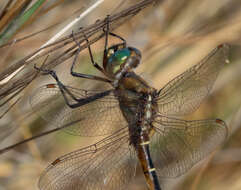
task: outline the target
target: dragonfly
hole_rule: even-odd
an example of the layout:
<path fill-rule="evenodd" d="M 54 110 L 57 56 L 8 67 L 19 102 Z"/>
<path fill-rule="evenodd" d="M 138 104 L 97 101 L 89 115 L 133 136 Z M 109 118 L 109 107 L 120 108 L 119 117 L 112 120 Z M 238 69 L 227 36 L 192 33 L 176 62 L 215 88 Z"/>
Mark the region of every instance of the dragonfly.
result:
<path fill-rule="evenodd" d="M 110 32 L 108 18 L 104 29 L 105 35 L 104 52 L 102 66 L 95 62 L 88 39 L 84 33 L 92 66 L 102 73 L 104 77 L 80 73 L 75 71 L 76 64 L 79 52 L 75 56 L 71 69 L 71 76 L 107 83 L 110 87 L 104 90 L 87 90 L 64 85 L 59 79 L 55 71 L 35 66 L 36 69 L 44 74 L 50 74 L 55 80 L 56 84 L 49 84 L 39 87 L 33 95 L 30 101 L 32 106 L 41 117 L 66 131 L 68 133 L 81 136 L 104 136 L 100 141 L 88 146 L 59 157 L 47 167 L 40 177 L 38 185 L 40 190 L 72 190 L 93 189 L 104 190 L 128 189 L 128 185 L 134 178 L 138 166 L 142 169 L 148 189 L 153 190 L 161 190 L 160 179 L 164 177 L 177 177 L 185 173 L 199 161 L 204 158 L 224 142 L 228 134 L 228 127 L 222 119 L 186 120 L 182 118 L 196 111 L 201 103 L 208 95 L 220 71 L 228 61 L 229 46 L 225 44 L 219 45 L 198 63 L 176 77 L 158 90 L 151 86 L 140 76 L 135 73 L 135 69 L 141 62 L 141 53 L 138 49 L 128 46 L 126 40 L 117 34 Z M 109 35 L 121 41 L 109 47 L 108 42 Z M 73 34 L 73 39 L 78 43 Z"/>

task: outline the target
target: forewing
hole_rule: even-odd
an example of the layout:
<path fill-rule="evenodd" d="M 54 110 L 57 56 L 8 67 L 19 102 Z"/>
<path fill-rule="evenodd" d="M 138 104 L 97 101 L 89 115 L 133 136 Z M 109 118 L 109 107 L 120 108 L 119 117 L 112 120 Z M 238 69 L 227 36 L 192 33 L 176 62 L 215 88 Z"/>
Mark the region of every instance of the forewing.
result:
<path fill-rule="evenodd" d="M 137 162 L 135 158 L 135 153 L 133 149 L 129 144 L 129 137 L 127 127 L 125 129 L 108 137 L 97 143 L 85 148 L 76 151 L 68 154 L 59 158 L 48 167 L 41 176 L 39 182 L 39 186 L 40 190 L 107 190 L 126 189 L 126 187 L 133 178 L 135 173 L 135 169 Z"/>
<path fill-rule="evenodd" d="M 60 91 L 58 86 L 54 84 L 49 84 L 41 87 L 33 94 L 30 100 L 31 105 L 33 110 L 45 120 L 49 122 L 58 127 L 72 123 L 78 121 L 73 125 L 65 129 L 68 132 L 75 135 L 86 136 L 94 136 L 111 134 L 115 131 L 122 127 L 127 125 L 125 119 L 124 119 L 120 110 L 118 101 L 111 91 L 108 95 L 93 100 L 92 99 L 105 91 L 89 91 L 70 87 L 66 87 L 76 98 L 81 99 L 90 100 L 90 101 L 82 105 L 75 108 L 70 108 L 66 103 L 63 96 Z M 76 103 L 68 94 L 67 98 L 71 104 Z"/>
<path fill-rule="evenodd" d="M 207 156 L 210 152 L 214 151 L 217 147 L 223 143 L 227 136 L 227 127 L 225 123 L 219 119 L 203 120 L 197 120 L 189 121 L 171 118 L 162 116 L 158 116 L 154 124 L 156 132 L 152 139 L 151 144 L 151 155 L 154 161 L 155 166 L 159 177 L 175 177 L 179 176 L 184 173 L 188 170 L 196 163 Z"/>
<path fill-rule="evenodd" d="M 229 49 L 228 45 L 224 44 L 214 49 L 211 53 L 204 58 L 199 64 L 195 65 L 180 75 L 175 78 L 167 84 L 160 90 L 160 94 L 157 98 L 158 109 L 161 114 L 170 115 L 182 116 L 183 115 L 189 114 L 196 110 L 200 105 L 203 99 L 207 96 L 211 89 L 215 81 L 220 70 L 224 66 L 228 59 L 227 57 Z"/>

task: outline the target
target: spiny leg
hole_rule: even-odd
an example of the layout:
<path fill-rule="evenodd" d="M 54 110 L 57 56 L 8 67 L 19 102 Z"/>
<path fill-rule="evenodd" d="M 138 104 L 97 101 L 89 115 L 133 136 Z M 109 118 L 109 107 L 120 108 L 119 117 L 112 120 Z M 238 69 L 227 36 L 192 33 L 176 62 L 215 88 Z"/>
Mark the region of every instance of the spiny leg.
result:
<path fill-rule="evenodd" d="M 82 98 L 78 98 L 73 95 L 66 87 L 58 78 L 58 77 L 55 72 L 56 71 L 45 69 L 41 68 L 43 67 L 38 67 L 35 65 L 34 64 L 34 68 L 39 71 L 43 72 L 44 74 L 48 74 L 52 76 L 56 81 L 62 95 L 63 95 L 65 103 L 71 108 L 75 108 L 91 102 L 95 100 L 105 96 L 109 94 L 112 91 L 105 91 L 100 93 L 93 96 Z M 75 99 L 76 103 L 71 104 L 68 99 L 66 95 L 68 94 L 74 101 Z"/>
<path fill-rule="evenodd" d="M 120 36 L 116 34 L 109 31 L 110 30 L 109 25 L 109 19 L 110 15 L 107 15 L 106 20 L 106 30 L 104 26 L 103 30 L 105 33 L 105 42 L 104 51 L 103 62 L 107 60 L 108 48 L 108 36 L 110 35 L 115 37 L 121 40 L 123 42 L 121 43 L 116 45 L 120 45 L 120 46 L 122 45 L 124 49 L 126 46 L 126 40 Z"/>
<path fill-rule="evenodd" d="M 71 98 L 72 98 L 77 101 L 79 100 L 65 87 L 65 86 L 59 79 L 55 71 L 54 70 L 44 69 L 42 67 L 38 67 L 35 65 L 34 64 L 34 68 L 39 71 L 45 73 L 43 74 L 48 74 L 52 76 L 55 80 L 56 81 L 61 93 L 63 96 L 66 103 L 69 107 L 73 107 L 72 106 L 69 102 L 67 98 L 65 93 L 69 94 Z"/>
<path fill-rule="evenodd" d="M 124 47 L 126 47 L 126 40 L 117 34 L 113 33 L 108 30 L 110 30 L 109 26 L 110 20 L 110 15 L 107 15 L 106 20 L 106 30 L 104 26 L 103 31 L 104 31 L 106 35 L 105 36 L 105 49 L 107 52 L 108 48 L 108 36 L 110 35 L 115 37 L 121 40 Z"/>
<path fill-rule="evenodd" d="M 73 70 L 77 60 L 78 56 L 80 52 L 80 45 L 76 40 L 73 33 L 72 34 L 73 39 L 78 46 L 79 47 L 77 53 L 76 51 L 76 55 L 75 55 L 73 63 L 71 67 L 71 75 L 75 77 L 77 77 L 89 79 L 101 81 L 110 83 L 111 81 L 108 79 L 102 77 L 91 75 L 80 73 L 78 73 Z M 100 71 L 105 74 L 104 70 L 95 62 L 94 61 L 93 56 L 89 43 L 88 39 L 84 33 L 84 35 L 85 39 L 87 43 L 90 56 L 92 65 Z"/>

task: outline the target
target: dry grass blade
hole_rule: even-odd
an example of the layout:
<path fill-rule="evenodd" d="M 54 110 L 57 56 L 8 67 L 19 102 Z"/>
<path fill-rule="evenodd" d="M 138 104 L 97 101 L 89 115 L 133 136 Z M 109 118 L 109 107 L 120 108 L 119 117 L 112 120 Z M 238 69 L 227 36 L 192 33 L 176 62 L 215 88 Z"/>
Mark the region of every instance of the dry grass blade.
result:
<path fill-rule="evenodd" d="M 19 0 L 14 3 L 14 4 L 11 8 L 11 9 L 9 8 L 11 4 L 12 4 L 12 1 L 8 1 L 8 3 L 7 3 L 2 11 L 1 15 L 0 26 L 0 31 L 15 17 L 22 11 L 23 7 L 26 7 L 30 2 L 29 0 L 25 0 L 23 1 Z M 9 12 L 8 10 L 9 9 Z"/>

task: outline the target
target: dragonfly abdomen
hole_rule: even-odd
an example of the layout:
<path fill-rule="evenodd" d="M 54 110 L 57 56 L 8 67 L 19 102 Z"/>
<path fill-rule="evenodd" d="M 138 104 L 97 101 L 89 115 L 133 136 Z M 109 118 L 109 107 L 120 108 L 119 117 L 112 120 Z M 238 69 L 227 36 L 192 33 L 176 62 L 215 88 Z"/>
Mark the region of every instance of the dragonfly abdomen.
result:
<path fill-rule="evenodd" d="M 153 130 L 150 124 L 153 116 L 154 114 L 152 110 L 153 105 L 153 99 L 151 94 L 148 94 L 146 98 L 146 102 L 143 108 L 143 114 L 140 121 L 140 125 L 138 127 L 140 128 L 140 132 L 139 137 L 137 143 L 135 147 L 139 160 L 141 166 L 145 176 L 148 185 L 150 190 L 160 190 L 160 187 L 158 179 L 156 172 L 156 170 L 152 161 L 149 149 L 150 139 L 150 134 L 151 134 Z"/>
<path fill-rule="evenodd" d="M 121 111 L 123 115 L 127 121 L 129 125 L 130 141 L 135 148 L 138 158 L 146 179 L 148 185 L 150 190 L 160 190 L 160 187 L 155 169 L 151 158 L 149 149 L 150 139 L 152 135 L 153 131 L 151 124 L 155 115 L 154 108 L 156 104 L 154 98 L 155 91 L 153 88 L 149 87 L 142 83 L 142 80 L 138 80 L 138 78 L 133 77 L 132 80 L 134 80 L 136 86 L 125 86 L 122 82 L 123 87 L 119 89 L 118 97 Z"/>
<path fill-rule="evenodd" d="M 148 131 L 143 131 L 139 139 L 139 144 L 135 147 L 138 158 L 143 171 L 145 178 L 150 190 L 161 190 L 155 168 L 153 162 L 151 158 L 149 147 L 150 142 L 149 135 L 147 132 Z"/>

